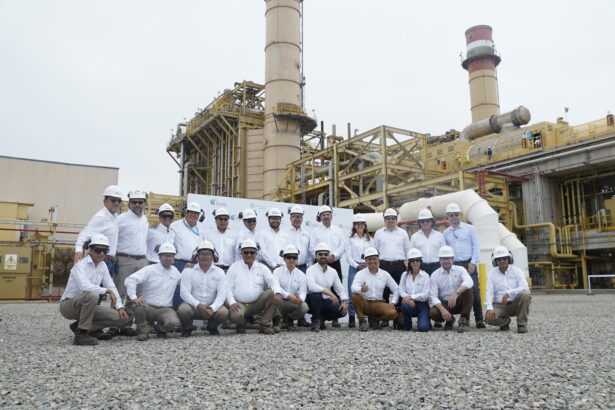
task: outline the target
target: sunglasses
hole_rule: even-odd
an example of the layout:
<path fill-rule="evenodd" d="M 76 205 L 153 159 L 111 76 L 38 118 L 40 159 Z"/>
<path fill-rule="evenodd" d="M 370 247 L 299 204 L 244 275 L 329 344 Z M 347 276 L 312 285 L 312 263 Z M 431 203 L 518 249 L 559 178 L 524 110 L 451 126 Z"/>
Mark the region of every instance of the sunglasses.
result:
<path fill-rule="evenodd" d="M 168 215 L 160 215 L 160 218 L 163 219 L 168 219 L 170 220 L 174 218 L 174 215 L 170 215 L 166 214 Z"/>
<path fill-rule="evenodd" d="M 386 217 L 383 219 L 388 220 L 397 220 L 397 217 Z"/>
<path fill-rule="evenodd" d="M 97 254 L 108 254 L 109 250 L 108 248 L 104 248 L 101 247 L 97 248 L 91 248 L 91 251 Z"/>
<path fill-rule="evenodd" d="M 289 259 L 294 260 L 298 259 L 298 256 L 296 255 L 288 255 L 284 256 L 285 259 Z"/>
<path fill-rule="evenodd" d="M 420 259 L 409 259 L 408 261 L 409 263 L 413 263 L 417 262 L 421 263 L 423 261 Z"/>
<path fill-rule="evenodd" d="M 420 224 L 431 223 L 431 220 L 420 220 L 419 222 Z"/>
<path fill-rule="evenodd" d="M 329 252 L 319 252 L 318 251 L 317 256 L 321 257 L 325 257 L 329 255 Z"/>
<path fill-rule="evenodd" d="M 256 223 L 256 219 L 244 219 L 244 221 L 243 219 L 244 223 Z"/>
<path fill-rule="evenodd" d="M 448 216 L 453 217 L 458 217 L 461 215 L 458 213 L 449 213 Z"/>
<path fill-rule="evenodd" d="M 301 215 L 291 215 L 291 217 L 289 218 L 294 219 L 303 219 L 303 216 Z"/>
<path fill-rule="evenodd" d="M 242 251 L 242 254 L 245 255 L 254 255 L 258 252 L 254 251 Z"/>
<path fill-rule="evenodd" d="M 217 217 L 215 219 L 222 222 L 228 222 L 229 220 L 229 218 Z"/>
<path fill-rule="evenodd" d="M 136 205 L 143 205 L 144 203 L 144 201 L 136 201 L 132 200 L 134 201 L 130 201 L 131 204 Z"/>
<path fill-rule="evenodd" d="M 508 261 L 508 257 L 501 257 L 493 259 L 495 260 L 495 262 L 503 261 L 504 260 Z"/>
<path fill-rule="evenodd" d="M 123 201 L 119 198 L 109 198 L 109 201 L 115 204 L 118 204 L 122 202 Z"/>

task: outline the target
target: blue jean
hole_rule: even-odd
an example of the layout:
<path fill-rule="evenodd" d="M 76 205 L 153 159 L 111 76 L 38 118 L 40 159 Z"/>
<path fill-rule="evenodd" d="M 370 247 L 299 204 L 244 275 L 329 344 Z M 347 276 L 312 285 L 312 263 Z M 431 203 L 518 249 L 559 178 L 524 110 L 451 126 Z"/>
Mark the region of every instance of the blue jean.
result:
<path fill-rule="evenodd" d="M 116 267 L 116 262 L 110 259 L 105 259 L 104 261 L 107 267 L 111 277 L 113 278 L 115 277 L 117 272 L 116 270 L 117 266 Z"/>
<path fill-rule="evenodd" d="M 351 266 L 349 266 L 348 275 L 348 295 L 352 295 L 353 293 L 351 289 L 352 283 L 358 270 L 355 268 Z M 352 303 L 352 299 L 350 297 L 348 307 L 348 312 L 349 316 L 355 316 L 355 311 Z"/>
<path fill-rule="evenodd" d="M 429 304 L 426 302 L 421 302 L 415 301 L 415 307 L 411 307 L 410 305 L 405 303 L 401 305 L 401 309 L 404 320 L 404 330 L 410 330 L 412 327 L 412 317 L 417 317 L 418 324 L 417 327 L 419 332 L 426 332 L 430 329 Z"/>

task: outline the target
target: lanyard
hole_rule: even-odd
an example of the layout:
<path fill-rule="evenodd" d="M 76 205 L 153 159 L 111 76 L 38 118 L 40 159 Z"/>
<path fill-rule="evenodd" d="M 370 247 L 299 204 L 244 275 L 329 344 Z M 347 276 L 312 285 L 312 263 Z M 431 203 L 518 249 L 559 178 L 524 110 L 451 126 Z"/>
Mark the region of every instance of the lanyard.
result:
<path fill-rule="evenodd" d="M 185 219 L 182 221 L 185 227 L 195 234 L 195 235 L 200 236 L 199 230 L 198 228 L 198 224 L 194 226 L 196 227 L 194 228 L 192 228 L 187 224 Z"/>

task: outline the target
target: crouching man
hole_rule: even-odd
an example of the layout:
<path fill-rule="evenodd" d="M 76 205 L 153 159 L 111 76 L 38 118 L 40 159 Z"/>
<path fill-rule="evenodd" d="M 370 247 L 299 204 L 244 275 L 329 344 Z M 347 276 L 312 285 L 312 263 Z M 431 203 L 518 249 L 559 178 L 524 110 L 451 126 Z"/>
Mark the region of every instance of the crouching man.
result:
<path fill-rule="evenodd" d="M 430 295 L 433 306 L 430 311 L 430 315 L 431 319 L 437 322 L 446 321 L 444 330 L 452 330 L 455 320 L 454 314 L 460 314 L 460 319 L 458 329 L 461 333 L 469 330 L 469 316 L 472 309 L 473 301 L 473 294 L 471 290 L 473 285 L 472 279 L 465 268 L 457 265 L 453 265 L 454 257 L 454 252 L 452 248 L 448 246 L 444 246 L 439 249 L 438 255 L 440 260 L 441 267 L 434 272 L 430 278 L 431 288 Z"/>
<path fill-rule="evenodd" d="M 293 321 L 303 319 L 308 310 L 308 306 L 305 302 L 307 291 L 307 287 L 305 274 L 297 268 L 297 263 L 300 252 L 295 245 L 288 244 L 280 253 L 283 258 L 285 265 L 276 268 L 273 272 L 274 277 L 278 280 L 281 288 L 282 302 L 280 306 L 280 313 L 282 316 L 285 328 L 289 331 L 296 331 L 298 330 Z"/>
<path fill-rule="evenodd" d="M 509 331 L 510 317 L 517 316 L 517 333 L 527 333 L 527 318 L 529 311 L 529 307 L 531 300 L 528 283 L 522 270 L 512 265 L 514 260 L 508 249 L 502 246 L 498 246 L 494 250 L 491 257 L 494 268 L 488 275 L 486 291 L 486 322 L 490 325 L 495 326 L 499 326 L 501 331 Z"/>
<path fill-rule="evenodd" d="M 230 306 L 230 322 L 237 324 L 236 333 L 246 333 L 246 316 L 254 317 L 259 316 L 260 333 L 267 334 L 273 334 L 272 321 L 274 317 L 279 317 L 278 308 L 282 301 L 280 285 L 266 266 L 256 261 L 259 248 L 258 244 L 252 239 L 246 239 L 241 243 L 240 248 L 242 260 L 232 264 L 227 273 L 227 301 Z"/>
<path fill-rule="evenodd" d="M 124 329 L 132 323 L 132 318 L 124 308 L 121 299 L 104 261 L 109 251 L 109 242 L 105 235 L 97 234 L 92 237 L 89 246 L 89 255 L 85 258 L 80 259 L 71 270 L 68 282 L 60 304 L 60 312 L 66 319 L 77 320 L 69 326 L 74 335 L 74 345 L 98 345 L 98 339 L 105 340 L 110 338 L 101 330 L 106 327 L 114 327 Z M 110 295 L 112 308 L 99 305 L 100 295 Z"/>
<path fill-rule="evenodd" d="M 306 272 L 307 290 L 308 288 L 307 302 L 312 318 L 311 330 L 316 332 L 326 329 L 325 320 L 331 320 L 335 322 L 340 318 L 346 315 L 348 307 L 348 297 L 335 269 L 327 264 L 327 259 L 331 253 L 329 244 L 322 242 L 317 244 L 314 250 L 317 263 L 309 267 Z M 337 296 L 332 290 L 336 291 Z"/>
<path fill-rule="evenodd" d="M 207 331 L 212 335 L 219 335 L 218 325 L 229 319 L 229 311 L 224 305 L 226 298 L 226 276 L 223 269 L 213 264 L 214 257 L 216 251 L 212 243 L 208 241 L 203 241 L 197 246 L 198 265 L 192 268 L 185 268 L 181 276 L 181 297 L 184 302 L 179 307 L 177 312 L 182 325 L 182 337 L 189 337 L 192 331 L 193 319 L 207 320 Z"/>
<path fill-rule="evenodd" d="M 126 278 L 125 284 L 130 301 L 129 308 L 133 310 L 138 333 L 137 340 L 144 341 L 148 338 L 154 324 L 158 337 L 166 338 L 168 333 L 177 331 L 180 327 L 180 321 L 175 310 L 172 308 L 174 293 L 181 276 L 178 270 L 173 265 L 176 249 L 170 242 L 165 242 L 158 248 L 159 263 L 146 266 Z M 143 297 L 136 297 L 137 285 L 142 285 L 143 291 Z"/>
<path fill-rule="evenodd" d="M 362 257 L 366 261 L 367 267 L 358 272 L 355 277 L 351 286 L 352 292 L 352 302 L 356 313 L 359 319 L 359 331 L 368 331 L 368 326 L 367 317 L 369 322 L 369 327 L 376 329 L 379 328 L 380 321 L 388 321 L 393 320 L 398 317 L 395 305 L 399 299 L 398 285 L 388 272 L 379 268 L 379 253 L 375 248 L 369 247 L 365 251 Z M 386 287 L 388 287 L 392 295 L 390 302 L 384 300 L 384 292 Z"/>

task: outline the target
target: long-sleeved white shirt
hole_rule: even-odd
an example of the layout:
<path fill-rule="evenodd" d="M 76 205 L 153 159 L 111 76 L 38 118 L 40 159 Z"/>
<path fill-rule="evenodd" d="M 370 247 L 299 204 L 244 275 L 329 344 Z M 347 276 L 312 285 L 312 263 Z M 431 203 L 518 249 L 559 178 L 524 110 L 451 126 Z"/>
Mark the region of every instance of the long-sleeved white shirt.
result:
<path fill-rule="evenodd" d="M 288 295 L 299 296 L 302 301 L 305 301 L 307 292 L 307 288 L 306 275 L 296 267 L 292 272 L 289 272 L 287 267 L 284 265 L 277 268 L 273 271 L 273 275 L 277 280 L 281 288 L 281 294 L 284 299 L 288 298 Z"/>
<path fill-rule="evenodd" d="M 360 239 L 355 233 L 346 243 L 346 250 L 345 254 L 348 265 L 356 269 L 359 264 L 365 264 L 365 261 L 362 257 L 366 248 L 373 247 L 373 239 L 370 237 L 368 241 L 366 234 Z"/>
<path fill-rule="evenodd" d="M 143 290 L 143 294 L 142 298 L 149 304 L 154 306 L 167 307 L 172 306 L 173 302 L 174 293 L 181 276 L 180 272 L 172 264 L 169 269 L 164 269 L 161 263 L 148 265 L 127 277 L 124 282 L 127 290 L 128 297 L 133 300 L 137 298 L 137 285 L 142 285 Z"/>
<path fill-rule="evenodd" d="M 510 302 L 516 299 L 517 296 L 520 292 L 525 291 L 529 292 L 529 287 L 524 272 L 520 269 L 510 264 L 505 273 L 502 273 L 499 267 L 494 268 L 488 275 L 486 289 L 485 303 L 487 310 L 493 310 L 493 303 L 501 303 L 504 294 L 508 293 L 509 297 L 508 301 Z"/>
<path fill-rule="evenodd" d="M 284 264 L 284 260 L 279 254 L 284 248 L 284 247 L 290 243 L 290 238 L 284 229 L 279 229 L 276 233 L 270 226 L 257 233 L 256 237 L 261 249 L 259 253 L 261 255 L 262 261 L 272 268 L 279 264 Z"/>
<path fill-rule="evenodd" d="M 440 268 L 433 272 L 430 278 L 431 288 L 430 295 L 431 301 L 433 306 L 440 304 L 442 300 L 447 301 L 452 293 L 462 285 L 469 289 L 473 287 L 473 281 L 466 269 L 461 266 L 453 265 L 450 270 L 450 272 L 448 272 L 442 268 Z"/>
<path fill-rule="evenodd" d="M 241 255 L 240 246 L 243 241 L 247 239 L 251 239 L 258 243 L 257 236 L 257 231 L 251 231 L 244 226 L 239 229 L 237 233 L 236 242 L 235 244 L 236 258 L 235 260 L 238 261 L 242 259 Z M 257 261 L 262 261 L 262 255 L 259 253 L 257 257 Z"/>
<path fill-rule="evenodd" d="M 409 296 L 415 301 L 424 302 L 428 302 L 431 290 L 431 283 L 429 275 L 425 271 L 421 270 L 414 279 L 412 273 L 404 272 L 402 275 L 399 286 L 399 293 L 402 298 Z"/>
<path fill-rule="evenodd" d="M 222 266 L 229 266 L 237 260 L 237 254 L 235 246 L 237 237 L 237 233 L 227 228 L 223 233 L 216 228 L 211 228 L 213 229 L 206 230 L 204 234 L 205 239 L 211 242 L 214 246 L 218 255 L 218 262 L 215 264 Z"/>
<path fill-rule="evenodd" d="M 347 237 L 340 228 L 331 224 L 329 228 L 325 227 L 323 224 L 319 224 L 312 232 L 310 243 L 310 252 L 313 258 L 314 257 L 315 251 L 315 247 L 322 242 L 326 243 L 330 246 L 331 252 L 335 257 L 336 262 L 344 255 L 346 248 Z"/>
<path fill-rule="evenodd" d="M 146 254 L 148 261 L 156 263 L 159 262 L 159 257 L 155 250 L 156 246 L 158 246 L 165 242 L 169 242 L 173 245 L 175 238 L 175 232 L 165 226 L 161 223 L 155 228 L 150 227 L 148 231 L 147 242 L 147 254 Z"/>
<path fill-rule="evenodd" d="M 255 261 L 250 269 L 243 259 L 232 264 L 227 273 L 227 300 L 230 306 L 236 302 L 245 303 L 253 303 L 268 286 L 275 293 L 282 293 L 280 286 L 277 280 L 266 266 L 260 263 Z"/>
<path fill-rule="evenodd" d="M 327 266 L 325 271 L 323 271 L 322 267 L 317 263 L 307 268 L 306 275 L 307 288 L 309 293 L 320 293 L 324 290 L 330 290 L 334 289 L 341 301 L 348 300 L 348 295 L 346 290 L 339 279 L 336 270 L 329 266 Z M 323 298 L 330 299 L 330 296 L 323 294 Z"/>
<path fill-rule="evenodd" d="M 146 255 L 147 249 L 147 240 L 149 228 L 149 224 L 145 215 L 143 213 L 140 217 L 130 210 L 117 216 L 118 237 L 117 253 L 122 253 L 134 256 L 142 256 Z"/>
<path fill-rule="evenodd" d="M 406 231 L 396 226 L 395 230 L 390 231 L 383 227 L 376 232 L 374 236 L 374 246 L 378 251 L 380 260 L 389 261 L 393 261 L 406 260 L 408 251 L 410 250 L 410 243 L 408 235 Z"/>
<path fill-rule="evenodd" d="M 182 300 L 195 308 L 201 303 L 209 305 L 214 312 L 218 311 L 220 307 L 224 304 L 227 298 L 226 276 L 223 270 L 213 264 L 205 273 L 201 268 L 199 263 L 192 268 L 185 269 L 181 274 L 180 295 Z"/>
<path fill-rule="evenodd" d="M 356 274 L 351 287 L 352 292 L 361 295 L 368 300 L 385 300 L 383 298 L 385 287 L 389 287 L 391 294 L 390 300 L 384 302 L 396 304 L 399 298 L 399 288 L 397 284 L 387 271 L 380 269 L 374 274 L 370 273 L 369 268 L 365 268 L 356 273 Z M 362 292 L 361 288 L 364 282 L 368 287 L 368 292 Z"/>
<path fill-rule="evenodd" d="M 109 274 L 108 268 L 104 262 L 95 265 L 91 257 L 87 256 L 79 261 L 72 267 L 66 288 L 60 300 L 72 298 L 83 292 L 95 291 L 101 295 L 105 294 L 108 289 L 111 289 L 117 299 L 115 307 L 117 309 L 123 308 L 123 304 L 115 285 Z"/>
<path fill-rule="evenodd" d="M 200 228 L 198 222 L 194 227 L 190 227 L 185 219 L 173 222 L 170 227 L 175 233 L 175 247 L 177 252 L 175 256 L 175 259 L 190 261 L 195 250 L 200 242 L 204 240 L 203 232 Z"/>
<path fill-rule="evenodd" d="M 284 229 L 289 239 L 290 243 L 296 246 L 300 252 L 298 256 L 298 260 L 297 265 L 310 265 L 314 259 L 309 247 L 310 245 L 310 234 L 307 228 L 301 227 L 297 229 L 291 226 Z"/>
<path fill-rule="evenodd" d="M 422 259 L 424 263 L 432 263 L 439 262 L 438 252 L 441 247 L 447 245 L 444 236 L 438 230 L 432 230 L 427 238 L 421 229 L 413 234 L 410 240 L 410 248 L 415 248 L 421 251 L 423 256 Z"/>
<path fill-rule="evenodd" d="M 107 208 L 103 207 L 90 219 L 88 223 L 81 231 L 78 236 L 75 246 L 75 252 L 83 252 L 83 244 L 97 234 L 102 234 L 106 236 L 109 242 L 109 256 L 115 256 L 117 248 L 118 238 L 118 228 L 116 222 L 117 215 L 111 213 Z"/>

